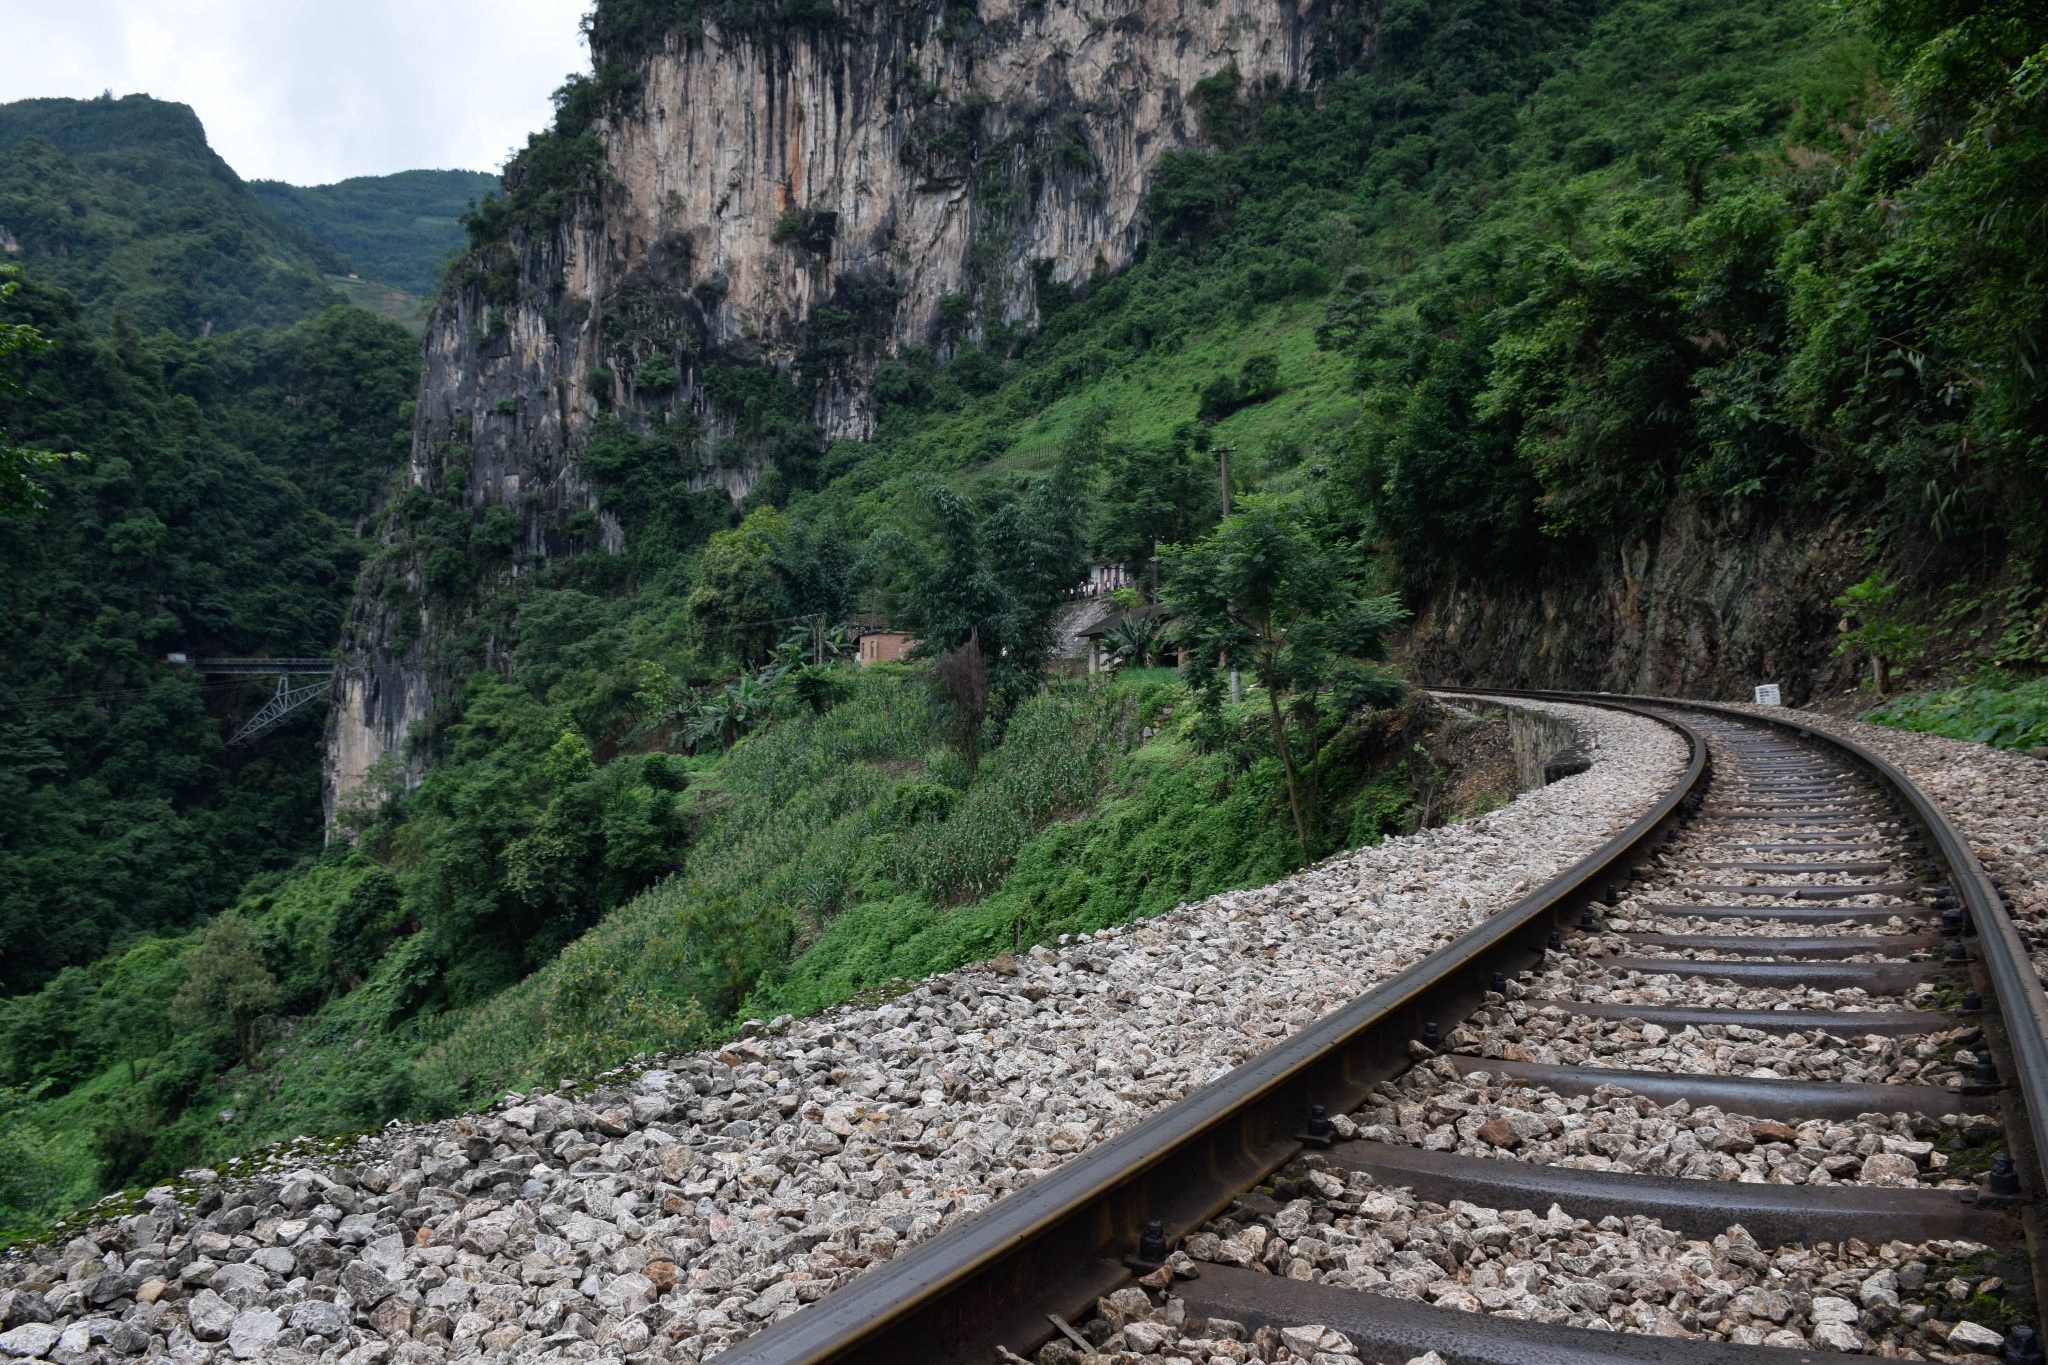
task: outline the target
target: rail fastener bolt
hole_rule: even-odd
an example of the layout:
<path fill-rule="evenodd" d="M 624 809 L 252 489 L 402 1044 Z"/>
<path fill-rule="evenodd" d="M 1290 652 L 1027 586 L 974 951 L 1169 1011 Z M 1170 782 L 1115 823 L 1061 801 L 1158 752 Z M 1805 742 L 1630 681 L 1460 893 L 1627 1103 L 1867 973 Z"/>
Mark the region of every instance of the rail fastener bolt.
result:
<path fill-rule="evenodd" d="M 1164 1261 L 1167 1254 L 1162 1220 L 1149 1220 L 1146 1225 L 1138 1246 L 1137 1259 L 1149 1263 L 1156 1264 Z"/>
<path fill-rule="evenodd" d="M 1547 945 L 1548 951 L 1562 951 L 1563 943 L 1561 932 L 1554 930 L 1549 935 Z"/>
<path fill-rule="evenodd" d="M 2002 1151 L 1995 1156 L 1988 1174 L 1987 1191 L 1991 1196 L 1999 1198 L 2016 1198 L 2022 1193 L 2011 1155 Z"/>
<path fill-rule="evenodd" d="M 1994 1087 L 2000 1084 L 2000 1076 L 1994 1060 L 1986 1050 L 1977 1053 L 1972 1075 L 1972 1084 L 1982 1087 Z"/>
<path fill-rule="evenodd" d="M 1957 1013 L 1968 1014 L 1982 1013 L 1984 1006 L 1983 1001 L 1979 992 L 1973 988 L 1965 991 L 1957 1008 Z"/>
<path fill-rule="evenodd" d="M 1310 1105 L 1310 1115 L 1305 1129 L 1295 1136 L 1306 1145 L 1326 1149 L 1333 1144 L 1337 1136 L 1334 1126 L 1328 1115 L 1326 1106 L 1319 1103 Z M 1435 1025 L 1427 1025 L 1426 1028 L 1433 1030 Z"/>
<path fill-rule="evenodd" d="M 1422 1032 L 1422 1040 L 1425 1045 L 1436 1050 L 1440 1045 L 1440 1032 L 1438 1024 L 1433 1021 L 1423 1023 Z"/>
<path fill-rule="evenodd" d="M 1494 972 L 1491 977 L 1490 990 L 1505 997 L 1507 981 L 1504 972 Z"/>
<path fill-rule="evenodd" d="M 2032 1326 L 2022 1323 L 2014 1327 L 2007 1337 L 2002 1358 L 2007 1365 L 2043 1365 L 2044 1351 L 2039 1335 Z"/>

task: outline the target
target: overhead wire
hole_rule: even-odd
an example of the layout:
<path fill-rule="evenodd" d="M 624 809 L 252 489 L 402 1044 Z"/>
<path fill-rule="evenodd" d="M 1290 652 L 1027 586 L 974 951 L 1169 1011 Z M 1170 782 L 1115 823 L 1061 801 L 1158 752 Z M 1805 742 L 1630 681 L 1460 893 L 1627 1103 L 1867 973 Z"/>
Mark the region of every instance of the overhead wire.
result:
<path fill-rule="evenodd" d="M 150 695 L 157 689 L 146 687 L 57 694 L 48 694 L 15 701 L 0 700 L 0 711 L 46 709 L 72 702 L 128 699 Z M 243 685 L 251 679 L 239 676 L 223 681 L 196 684 L 198 691 L 205 692 L 227 690 Z"/>

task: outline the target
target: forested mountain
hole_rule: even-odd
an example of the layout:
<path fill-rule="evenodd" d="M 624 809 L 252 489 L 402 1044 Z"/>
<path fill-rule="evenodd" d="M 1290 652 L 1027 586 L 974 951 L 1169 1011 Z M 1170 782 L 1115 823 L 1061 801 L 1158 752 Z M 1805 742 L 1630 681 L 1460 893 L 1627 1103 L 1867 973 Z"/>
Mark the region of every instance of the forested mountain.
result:
<path fill-rule="evenodd" d="M 250 182 L 250 188 L 279 221 L 326 245 L 338 255 L 338 267 L 420 296 L 434 293 L 440 271 L 466 242 L 461 220 L 465 212 L 499 185 L 496 174 L 455 170 L 413 170 L 382 176 L 353 178 L 325 186 L 301 187 L 267 179 Z"/>
<path fill-rule="evenodd" d="M 65 970 L 191 927 L 234 901 L 257 874 L 282 874 L 321 845 L 318 707 L 248 747 L 224 748 L 227 733 L 268 698 L 269 679 L 208 679 L 165 665 L 166 654 L 330 654 L 360 564 L 359 527 L 405 448 L 406 411 L 418 381 L 417 343 L 404 329 L 342 304 L 320 279 L 330 249 L 279 224 L 208 146 L 189 108 L 136 98 L 0 105 L 0 330 L 0 447 L 10 475 L 33 471 L 45 505 L 0 518 L 0 580 L 7 604 L 0 672 L 0 990 L 33 993 Z M 40 449 L 68 456 L 44 471 L 18 457 Z M 119 1035 L 146 1024 L 146 1010 L 104 1022 Z M 77 1039 L 61 1032 L 42 1044 L 68 1050 Z"/>
<path fill-rule="evenodd" d="M 347 615 L 335 843 L 290 875 L 260 876 L 205 927 L 50 959 L 80 963 L 0 1010 L 0 1078 L 15 1088 L 7 1200 L 18 1215 L 275 1136 L 450 1109 L 505 1085 L 589 1071 L 1061 932 L 1110 923 L 1505 796 L 1453 799 L 1444 742 L 1375 659 L 1406 600 L 1426 642 L 1439 620 L 1582 581 L 1591 595 L 1547 603 L 1562 632 L 1628 612 L 1656 526 L 1683 513 L 1735 542 L 1828 533 L 1854 551 L 1788 606 L 1706 585 L 1696 605 L 1714 623 L 1772 610 L 1828 616 L 1804 676 L 1912 655 L 2039 666 L 2048 121 L 2034 55 L 2048 31 L 2026 5 L 1876 0 L 1839 10 L 1808 0 L 1397 0 L 1296 14 L 1264 68 L 1224 63 L 1138 110 L 1171 145 L 1138 185 L 1129 126 L 1090 123 L 1085 99 L 1020 116 L 975 96 L 976 56 L 1018 37 L 955 7 L 940 34 L 864 30 L 867 12 L 604 3 L 591 19 L 595 65 L 476 212 L 429 329 L 412 469 L 367 525 L 365 575 Z M 764 216 L 744 185 L 718 242 L 666 229 L 656 111 L 711 24 L 730 42 L 807 45 L 815 70 L 883 56 L 903 197 L 962 192 L 971 234 L 940 240 L 925 279 L 887 274 L 891 239 L 820 199 Z M 145 342 L 120 331 L 94 343 L 130 393 L 280 467 L 319 468 L 290 552 L 238 530 L 272 574 L 274 606 L 232 617 L 239 649 L 331 631 L 345 593 L 314 514 L 344 512 L 399 440 L 385 386 L 312 404 L 361 454 L 292 466 L 298 392 L 283 338 Z M 1044 683 L 1059 607 L 1094 554 L 1124 562 L 1174 619 L 1191 666 L 1096 687 Z M 116 625 L 130 662 L 209 622 L 196 596 L 162 609 L 106 514 L 78 511 L 102 464 L 66 470 L 42 538 L 93 547 L 99 605 L 51 639 Z M 942 662 L 860 672 L 836 661 L 836 627 L 869 613 L 913 631 Z M 155 750 L 38 734 L 20 791 L 45 790 Z M 245 356 L 229 414 L 180 388 L 191 356 Z M 304 816 L 305 770 L 279 767 L 240 798 L 280 826 Z M 389 335 L 329 314 L 290 335 L 398 358 Z M 1047 221 L 1103 249 L 1083 261 L 1033 254 Z M 1235 705 L 1215 665 L 1227 647 L 1254 689 Z M 1260 633 L 1289 612 L 1307 628 L 1262 657 Z M 1076 41 L 1140 41 L 1075 11 Z M 1155 645 L 1143 614 L 1124 623 L 1133 662 Z M 60 300 L 23 295 L 61 330 Z"/>
<path fill-rule="evenodd" d="M 320 276 L 339 267 L 339 257 L 314 237 L 285 228 L 208 144 L 198 119 L 188 106 L 131 95 L 93 100 L 35 99 L 0 105 L 0 250 L 8 261 L 30 266 L 35 280 L 73 293 L 91 322 L 104 328 L 120 310 L 143 331 L 166 329 L 188 336 L 245 326 L 287 324 L 336 300 Z"/>
<path fill-rule="evenodd" d="M 249 329 L 194 339 L 92 328 L 71 296 L 31 283 L 4 305 L 7 320 L 31 322 L 57 347 L 19 367 L 31 393 L 7 417 L 10 439 L 85 456 L 58 467 L 42 515 L 0 519 L 7 610 L 0 627 L 0 987 L 17 992 L 144 933 L 182 928 L 231 902 L 253 872 L 288 867 L 319 840 L 317 722 L 301 721 L 246 751 L 223 751 L 221 725 L 260 706 L 266 683 L 209 681 L 162 664 L 166 653 L 319 656 L 331 651 L 360 560 L 353 525 L 404 448 L 400 412 L 417 374 L 411 337 L 361 311 L 336 306 L 286 330 Z"/>

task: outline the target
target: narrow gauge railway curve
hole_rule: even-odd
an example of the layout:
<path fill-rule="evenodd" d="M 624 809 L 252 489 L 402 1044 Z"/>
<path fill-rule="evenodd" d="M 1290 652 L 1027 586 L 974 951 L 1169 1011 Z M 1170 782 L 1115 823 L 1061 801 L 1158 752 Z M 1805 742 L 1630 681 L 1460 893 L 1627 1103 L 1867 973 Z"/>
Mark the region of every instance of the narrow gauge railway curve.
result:
<path fill-rule="evenodd" d="M 1343 1333 L 1362 1359 L 1397 1362 L 1434 1350 L 1452 1365 L 1611 1361 L 1788 1363 L 1831 1349 L 1898 1353 L 1901 1338 L 2022 1365 L 2039 1360 L 2032 1255 L 2048 1090 L 2048 1003 L 1995 888 L 1948 820 L 1898 770 L 1860 746 L 1787 721 L 1701 704 L 1567 694 L 1442 690 L 1600 705 L 1659 718 L 1691 746 L 1686 772 L 1653 808 L 1594 854 L 1422 962 L 1166 1111 L 725 1353 L 733 1365 L 1017 1359 L 1053 1339 L 1171 1357 L 1188 1327 L 1231 1337 L 1312 1323 Z M 2006 1337 L 1941 1321 L 1908 1303 L 1929 1269 L 1965 1253 L 2007 1286 Z M 1628 1271 L 1587 1279 L 1618 1235 L 1692 1260 L 1664 1263 L 1681 1287 L 1644 1303 Z M 1433 1252 L 1381 1273 L 1401 1257 L 1332 1255 L 1386 1231 Z M 1436 1302 L 1369 1291 L 1404 1272 Z M 1220 1338 L 1208 1360 L 1244 1358 Z M 1499 1224 L 1467 1228 L 1473 1208 Z"/>

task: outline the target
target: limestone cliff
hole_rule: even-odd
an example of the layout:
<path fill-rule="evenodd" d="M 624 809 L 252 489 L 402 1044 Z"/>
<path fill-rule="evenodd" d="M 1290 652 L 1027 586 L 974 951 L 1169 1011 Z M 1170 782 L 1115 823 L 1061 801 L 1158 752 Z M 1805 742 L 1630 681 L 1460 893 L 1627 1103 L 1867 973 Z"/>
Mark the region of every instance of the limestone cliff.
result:
<path fill-rule="evenodd" d="M 625 532 L 577 465 L 584 435 L 607 412 L 629 428 L 680 431 L 678 480 L 740 500 L 790 446 L 742 396 L 764 370 L 798 386 L 818 440 L 869 434 L 875 366 L 913 346 L 944 357 L 962 342 L 1036 317 L 1040 288 L 1074 288 L 1129 264 L 1143 237 L 1141 205 L 1162 153 L 1197 141 L 1196 84 L 1220 76 L 1253 86 L 1306 80 L 1329 0 L 987 0 L 976 9 L 848 7 L 828 30 L 727 34 L 708 24 L 638 56 L 634 94 L 600 118 L 601 185 L 544 224 L 472 253 L 429 324 L 411 460 L 393 491 L 380 553 L 368 567 L 344 639 L 328 747 L 326 802 L 331 816 L 383 756 L 396 753 L 454 675 L 499 657 L 488 595 L 552 555 L 621 549 Z M 492 532 L 488 565 L 431 531 L 449 504 Z"/>

